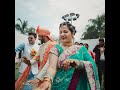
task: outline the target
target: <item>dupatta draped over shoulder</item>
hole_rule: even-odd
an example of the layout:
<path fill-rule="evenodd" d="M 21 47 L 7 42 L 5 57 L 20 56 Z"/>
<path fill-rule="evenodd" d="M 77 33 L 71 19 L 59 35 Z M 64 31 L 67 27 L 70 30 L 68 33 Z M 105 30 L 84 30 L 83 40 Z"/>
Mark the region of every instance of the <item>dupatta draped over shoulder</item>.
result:
<path fill-rule="evenodd" d="M 56 74 L 53 80 L 52 88 L 50 89 L 55 90 L 100 90 L 100 86 L 99 81 L 98 74 L 97 70 L 96 65 L 93 59 L 86 48 L 83 46 L 74 45 L 65 50 L 63 49 L 61 45 L 57 44 L 49 51 L 51 52 L 58 56 L 59 57 L 58 61 L 57 70 Z M 64 60 L 67 60 L 65 59 L 70 60 L 77 60 L 82 61 L 84 65 L 84 69 L 80 70 L 73 68 L 72 67 L 67 70 L 65 70 L 61 67 Z"/>

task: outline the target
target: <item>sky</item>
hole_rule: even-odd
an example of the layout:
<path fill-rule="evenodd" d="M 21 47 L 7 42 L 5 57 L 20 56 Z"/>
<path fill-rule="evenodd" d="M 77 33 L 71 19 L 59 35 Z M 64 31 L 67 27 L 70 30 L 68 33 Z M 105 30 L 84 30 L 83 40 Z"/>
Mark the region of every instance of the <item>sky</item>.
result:
<path fill-rule="evenodd" d="M 31 27 L 37 28 L 37 26 L 39 26 L 43 28 L 48 28 L 51 33 L 51 35 L 57 38 L 58 38 L 59 34 L 59 24 L 65 21 L 62 18 L 62 16 L 67 14 L 74 13 L 79 14 L 80 16 L 77 20 L 72 23 L 76 28 L 77 32 L 75 36 L 76 40 L 78 40 L 82 35 L 84 31 L 85 33 L 85 27 L 88 23 L 88 20 L 97 17 L 97 15 L 101 15 L 101 14 L 105 13 L 105 0 L 15 0 L 15 23 L 20 23 L 17 20 L 17 18 L 20 18 L 22 20 L 28 21 L 28 26 L 33 26 Z"/>

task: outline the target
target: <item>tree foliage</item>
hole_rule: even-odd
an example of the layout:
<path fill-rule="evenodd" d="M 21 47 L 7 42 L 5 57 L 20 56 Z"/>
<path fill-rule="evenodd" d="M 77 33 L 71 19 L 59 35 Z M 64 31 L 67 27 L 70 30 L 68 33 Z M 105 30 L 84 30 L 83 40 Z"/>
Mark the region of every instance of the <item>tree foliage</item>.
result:
<path fill-rule="evenodd" d="M 92 39 L 101 38 L 105 38 L 105 14 L 103 14 L 101 15 L 99 17 L 99 15 L 94 19 L 90 19 L 88 20 L 89 22 L 88 26 L 87 24 L 86 27 L 86 33 L 85 31 L 82 35 L 83 38 L 81 39 Z"/>
<path fill-rule="evenodd" d="M 16 30 L 20 31 L 22 34 L 28 33 L 31 32 L 35 32 L 35 29 L 32 27 L 28 27 L 28 21 L 23 20 L 25 21 L 23 21 L 19 18 L 16 20 L 20 22 L 18 23 L 16 23 L 15 26 Z"/>

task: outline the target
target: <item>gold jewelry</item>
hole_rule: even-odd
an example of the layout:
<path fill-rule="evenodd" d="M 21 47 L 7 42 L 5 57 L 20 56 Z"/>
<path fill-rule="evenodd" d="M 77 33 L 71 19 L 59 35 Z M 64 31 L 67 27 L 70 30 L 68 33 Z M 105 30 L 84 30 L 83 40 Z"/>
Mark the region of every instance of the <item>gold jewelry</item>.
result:
<path fill-rule="evenodd" d="M 45 76 L 43 77 L 46 78 L 50 78 L 51 82 L 53 82 L 53 76 L 49 73 L 47 72 Z"/>
<path fill-rule="evenodd" d="M 44 77 L 43 81 L 47 81 L 51 83 L 52 85 L 52 79 L 49 77 Z M 47 79 L 45 78 L 49 78 L 49 80 Z"/>
<path fill-rule="evenodd" d="M 50 82 L 52 84 L 51 78 L 50 81 L 45 79 L 44 78 L 43 82 L 46 81 Z"/>
<path fill-rule="evenodd" d="M 76 69 L 80 69 L 81 70 L 85 68 L 84 65 L 85 64 L 81 61 L 79 61 L 79 65 L 76 66 Z"/>

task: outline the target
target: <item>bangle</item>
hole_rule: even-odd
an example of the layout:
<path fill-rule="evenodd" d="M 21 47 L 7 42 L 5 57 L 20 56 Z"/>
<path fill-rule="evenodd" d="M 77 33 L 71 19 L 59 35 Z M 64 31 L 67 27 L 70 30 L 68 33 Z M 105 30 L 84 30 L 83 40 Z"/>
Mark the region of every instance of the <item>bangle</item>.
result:
<path fill-rule="evenodd" d="M 51 83 L 52 85 L 52 80 L 51 79 L 49 80 L 45 79 L 42 81 L 47 81 Z"/>
<path fill-rule="evenodd" d="M 53 82 L 53 78 L 51 74 L 47 72 L 45 76 L 43 77 L 46 78 L 50 78 L 51 82 Z"/>
<path fill-rule="evenodd" d="M 82 69 L 80 70 L 84 69 L 84 65 L 82 61 L 79 61 L 79 65 L 75 68 L 80 69 Z"/>

